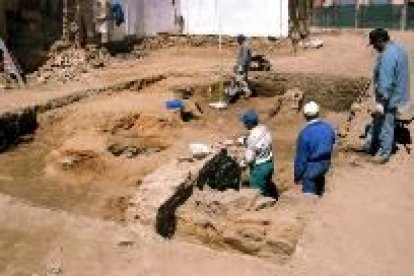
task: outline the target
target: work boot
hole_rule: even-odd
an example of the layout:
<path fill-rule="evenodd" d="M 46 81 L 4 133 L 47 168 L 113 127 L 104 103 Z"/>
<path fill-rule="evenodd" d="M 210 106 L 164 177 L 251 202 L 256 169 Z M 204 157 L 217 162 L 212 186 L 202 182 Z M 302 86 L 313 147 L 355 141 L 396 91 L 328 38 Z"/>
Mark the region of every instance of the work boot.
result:
<path fill-rule="evenodd" d="M 385 156 L 377 154 L 377 155 L 374 156 L 371 160 L 372 163 L 377 164 L 385 164 L 389 162 L 390 158 L 389 156 Z"/>
<path fill-rule="evenodd" d="M 374 155 L 373 151 L 368 147 L 365 145 L 350 145 L 348 148 L 349 151 L 351 152 L 363 154 L 370 154 Z"/>

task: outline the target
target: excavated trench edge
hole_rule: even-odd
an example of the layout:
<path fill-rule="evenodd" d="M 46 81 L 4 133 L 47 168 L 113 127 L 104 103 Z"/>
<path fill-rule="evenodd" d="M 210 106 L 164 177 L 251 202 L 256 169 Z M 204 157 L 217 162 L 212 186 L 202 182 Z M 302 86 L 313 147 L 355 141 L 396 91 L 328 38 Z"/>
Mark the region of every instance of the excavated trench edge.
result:
<path fill-rule="evenodd" d="M 4 112 L 5 113 L 0 114 L 0 153 L 3 152 L 12 146 L 18 144 L 23 136 L 34 133 L 38 126 L 38 122 L 37 118 L 39 114 L 55 109 L 72 104 L 86 98 L 97 95 L 110 94 L 126 90 L 132 90 L 137 91 L 166 79 L 166 75 L 161 74 L 151 76 L 142 78 L 135 78 L 118 82 L 114 84 L 96 88 L 90 88 L 78 91 L 69 95 L 52 99 L 44 103 L 39 104 Z"/>

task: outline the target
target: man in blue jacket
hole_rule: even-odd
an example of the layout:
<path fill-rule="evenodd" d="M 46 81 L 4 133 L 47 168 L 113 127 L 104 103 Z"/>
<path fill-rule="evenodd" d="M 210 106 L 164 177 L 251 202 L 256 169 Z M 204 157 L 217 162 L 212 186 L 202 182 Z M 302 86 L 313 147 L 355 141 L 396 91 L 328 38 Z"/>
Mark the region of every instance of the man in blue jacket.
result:
<path fill-rule="evenodd" d="M 307 122 L 306 126 L 301 131 L 298 137 L 297 142 L 296 154 L 294 168 L 294 179 L 296 184 L 302 183 L 302 192 L 307 195 L 317 195 L 322 196 L 325 188 L 325 176 L 330 167 L 332 154 L 335 141 L 335 132 L 331 125 L 319 119 L 319 107 L 314 101 L 307 103 L 304 107 L 304 115 Z"/>
<path fill-rule="evenodd" d="M 383 29 L 376 29 L 370 32 L 369 37 L 370 44 L 379 54 L 374 70 L 374 83 L 376 107 L 373 116 L 373 121 L 372 126 L 369 131 L 363 148 L 366 152 L 376 155 L 374 161 L 381 164 L 388 162 L 394 147 L 394 137 L 396 116 L 398 109 L 402 107 L 410 101 L 410 94 L 409 90 L 410 84 L 409 75 L 409 58 L 406 50 L 399 45 L 391 41 L 387 31 Z"/>

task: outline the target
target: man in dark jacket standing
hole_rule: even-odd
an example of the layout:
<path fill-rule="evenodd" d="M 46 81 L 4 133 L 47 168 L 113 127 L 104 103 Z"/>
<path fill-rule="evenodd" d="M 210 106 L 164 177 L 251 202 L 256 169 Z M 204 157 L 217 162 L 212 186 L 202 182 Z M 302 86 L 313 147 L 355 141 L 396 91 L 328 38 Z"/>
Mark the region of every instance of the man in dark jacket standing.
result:
<path fill-rule="evenodd" d="M 294 166 L 294 179 L 296 184 L 302 183 L 302 192 L 307 195 L 317 195 L 322 196 L 325 189 L 325 174 L 329 171 L 333 149 L 335 142 L 335 133 L 331 125 L 319 119 L 319 106 L 314 102 L 309 102 L 304 107 L 304 115 L 307 122 L 306 126 L 301 131 L 298 137 L 297 142 L 296 154 Z"/>

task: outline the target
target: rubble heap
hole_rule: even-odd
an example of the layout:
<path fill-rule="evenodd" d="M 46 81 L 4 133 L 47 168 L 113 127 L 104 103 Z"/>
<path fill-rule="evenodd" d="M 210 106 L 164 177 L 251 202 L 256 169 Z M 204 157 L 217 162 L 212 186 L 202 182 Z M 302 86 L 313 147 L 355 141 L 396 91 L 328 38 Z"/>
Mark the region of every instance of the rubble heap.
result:
<path fill-rule="evenodd" d="M 34 81 L 42 83 L 49 82 L 60 82 L 75 81 L 79 80 L 82 74 L 86 73 L 93 69 L 104 67 L 109 63 L 110 55 L 104 48 L 98 49 L 95 45 L 90 45 L 85 48 L 77 48 L 70 44 L 60 41 L 58 41 L 52 46 L 48 55 L 47 62 L 29 77 Z"/>
<path fill-rule="evenodd" d="M 157 36 L 147 37 L 138 43 L 139 49 L 145 51 L 176 47 L 217 47 L 220 38 L 216 35 L 184 35 L 162 34 L 158 34 Z M 254 49 L 269 52 L 274 49 L 286 47 L 288 41 L 284 39 L 265 38 L 257 37 L 250 38 L 250 43 Z M 235 38 L 230 36 L 222 36 L 222 48 L 232 48 L 237 47 L 237 42 Z"/>

